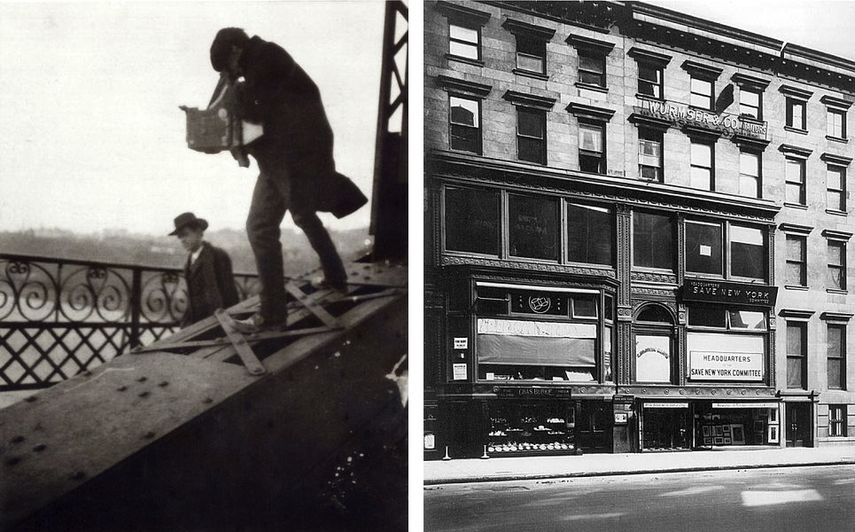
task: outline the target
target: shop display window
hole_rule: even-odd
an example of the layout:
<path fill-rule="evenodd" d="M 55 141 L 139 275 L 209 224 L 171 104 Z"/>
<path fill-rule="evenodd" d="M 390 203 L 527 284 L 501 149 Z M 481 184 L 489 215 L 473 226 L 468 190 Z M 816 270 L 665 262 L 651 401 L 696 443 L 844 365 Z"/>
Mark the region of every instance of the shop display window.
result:
<path fill-rule="evenodd" d="M 551 260 L 558 260 L 559 256 L 560 240 L 558 198 L 519 196 L 511 193 L 508 198 L 509 222 L 509 235 L 510 255 L 517 257 Z"/>
<path fill-rule="evenodd" d="M 525 403 L 506 401 L 495 401 L 489 406 L 490 426 L 487 441 L 487 451 L 490 456 L 497 456 L 519 454 L 568 454 L 576 449 L 574 436 L 575 422 L 573 403 L 568 402 L 549 401 Z"/>
<path fill-rule="evenodd" d="M 700 413 L 696 412 L 696 447 L 733 446 L 771 445 L 777 444 L 776 434 L 777 428 L 777 409 L 765 408 L 737 409 L 719 409 L 699 408 Z M 775 431 L 770 430 L 774 426 Z"/>
<path fill-rule="evenodd" d="M 445 188 L 445 246 L 447 250 L 477 253 L 497 256 L 499 252 L 499 191 L 449 187 Z"/>
<path fill-rule="evenodd" d="M 649 451 L 678 450 L 691 449 L 691 435 L 689 417 L 689 410 L 685 408 L 645 408 L 643 413 L 642 428 L 642 449 Z"/>
<path fill-rule="evenodd" d="M 567 243 L 567 260 L 573 262 L 596 264 L 612 265 L 614 261 L 614 218 L 610 209 L 606 208 L 587 205 L 567 203 L 567 220 L 568 234 Z"/>

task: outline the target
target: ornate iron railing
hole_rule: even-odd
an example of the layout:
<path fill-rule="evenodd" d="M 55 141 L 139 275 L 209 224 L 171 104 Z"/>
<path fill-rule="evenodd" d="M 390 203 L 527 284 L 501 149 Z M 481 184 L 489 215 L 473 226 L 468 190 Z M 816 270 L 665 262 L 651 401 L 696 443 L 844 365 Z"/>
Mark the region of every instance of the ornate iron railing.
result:
<path fill-rule="evenodd" d="M 0 391 L 29 389 L 46 387 L 97 366 L 130 349 L 162 338 L 177 330 L 187 305 L 187 293 L 182 270 L 174 268 L 62 259 L 25 255 L 0 254 Z M 239 297 L 244 299 L 258 292 L 256 275 L 239 273 L 234 275 Z"/>

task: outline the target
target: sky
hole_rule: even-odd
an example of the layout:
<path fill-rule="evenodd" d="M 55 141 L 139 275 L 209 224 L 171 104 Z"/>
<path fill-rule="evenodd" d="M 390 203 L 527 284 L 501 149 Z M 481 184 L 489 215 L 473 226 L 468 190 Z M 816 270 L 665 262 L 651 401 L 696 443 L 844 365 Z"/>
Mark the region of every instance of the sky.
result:
<path fill-rule="evenodd" d="M 367 196 L 371 196 L 384 8 L 380 1 L 326 2 L 13 3 L 0 1 L 0 231 L 55 227 L 85 233 L 117 228 L 137 233 L 165 234 L 171 231 L 173 217 L 186 210 L 208 219 L 211 229 L 243 229 L 258 169 L 254 161 L 249 169 L 240 168 L 227 151 L 213 156 L 188 150 L 185 136 L 185 116 L 178 105 L 205 108 L 219 76 L 210 66 L 209 47 L 218 29 L 233 25 L 283 46 L 318 84 L 335 137 L 336 169 L 351 177 Z M 341 220 L 322 214 L 326 224 L 339 229 L 365 227 L 371 218 L 369 205 Z M 288 215 L 284 226 L 294 226 Z"/>

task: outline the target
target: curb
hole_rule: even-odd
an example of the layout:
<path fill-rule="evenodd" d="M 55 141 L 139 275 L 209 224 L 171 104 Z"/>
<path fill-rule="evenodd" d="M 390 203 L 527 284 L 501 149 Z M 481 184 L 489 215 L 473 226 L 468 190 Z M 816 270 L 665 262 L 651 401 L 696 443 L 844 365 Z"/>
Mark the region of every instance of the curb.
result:
<path fill-rule="evenodd" d="M 435 486 L 449 484 L 458 484 L 488 482 L 497 482 L 531 480 L 537 480 L 618 476 L 664 473 L 678 473 L 708 471 L 764 469 L 791 467 L 811 467 L 841 465 L 855 465 L 855 458 L 849 460 L 789 463 L 774 463 L 735 465 L 678 467 L 663 469 L 651 469 L 604 471 L 588 471 L 551 474 L 515 475 L 504 475 L 484 476 L 472 478 L 449 478 L 424 480 L 424 486 Z"/>

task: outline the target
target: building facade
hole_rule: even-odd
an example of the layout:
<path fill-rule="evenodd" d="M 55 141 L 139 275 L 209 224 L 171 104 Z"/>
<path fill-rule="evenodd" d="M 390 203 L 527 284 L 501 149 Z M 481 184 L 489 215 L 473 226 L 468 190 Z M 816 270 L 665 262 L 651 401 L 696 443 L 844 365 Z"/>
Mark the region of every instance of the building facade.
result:
<path fill-rule="evenodd" d="M 855 351 L 850 238 L 855 228 L 847 177 L 853 153 L 851 104 L 855 99 L 855 62 L 646 4 L 615 2 L 435 2 L 425 5 L 425 196 L 426 200 L 425 337 L 425 458 L 683 450 L 738 445 L 765 446 L 855 444 L 855 371 L 846 354 Z"/>

